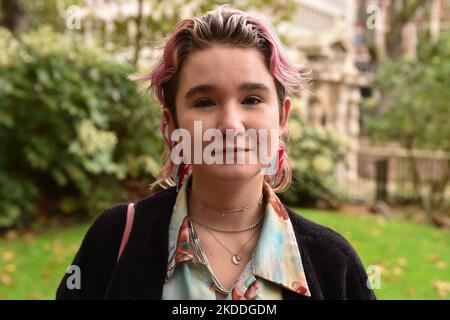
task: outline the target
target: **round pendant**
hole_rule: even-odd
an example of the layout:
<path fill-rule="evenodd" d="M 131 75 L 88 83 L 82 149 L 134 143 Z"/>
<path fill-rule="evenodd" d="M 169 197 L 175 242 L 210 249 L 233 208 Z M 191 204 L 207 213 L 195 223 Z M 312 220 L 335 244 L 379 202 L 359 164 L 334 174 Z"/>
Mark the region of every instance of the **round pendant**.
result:
<path fill-rule="evenodd" d="M 235 265 L 239 265 L 241 258 L 239 255 L 233 255 L 232 257 L 232 261 Z"/>

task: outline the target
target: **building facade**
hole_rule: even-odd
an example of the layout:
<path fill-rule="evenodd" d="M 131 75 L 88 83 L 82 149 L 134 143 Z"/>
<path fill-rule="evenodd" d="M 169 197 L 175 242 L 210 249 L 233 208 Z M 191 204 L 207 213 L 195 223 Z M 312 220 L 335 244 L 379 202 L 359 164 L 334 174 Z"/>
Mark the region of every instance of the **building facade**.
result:
<path fill-rule="evenodd" d="M 338 167 L 338 177 L 340 184 L 344 186 L 357 179 L 360 124 L 360 106 L 362 81 L 359 70 L 355 67 L 354 27 L 356 16 L 356 1 L 352 0 L 298 0 L 298 10 L 292 22 L 292 26 L 280 26 L 281 32 L 289 32 L 290 44 L 290 49 L 301 52 L 307 66 L 311 68 L 312 86 L 308 89 L 312 92 L 303 91 L 300 98 L 302 102 L 299 112 L 304 120 L 317 128 L 324 127 L 330 129 L 347 141 L 346 161 Z"/>

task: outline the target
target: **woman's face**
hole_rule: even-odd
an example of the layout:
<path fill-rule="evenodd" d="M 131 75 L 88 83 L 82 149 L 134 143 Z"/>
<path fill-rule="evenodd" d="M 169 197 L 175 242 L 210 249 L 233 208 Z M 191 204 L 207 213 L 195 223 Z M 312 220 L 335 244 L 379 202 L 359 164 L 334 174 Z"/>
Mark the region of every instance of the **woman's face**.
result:
<path fill-rule="evenodd" d="M 280 107 L 274 79 L 267 68 L 262 54 L 255 49 L 233 47 L 224 45 L 216 45 L 212 47 L 192 54 L 186 59 L 180 72 L 178 88 L 176 96 L 176 113 L 179 127 L 187 130 L 194 141 L 191 144 L 191 160 L 193 174 L 225 181 L 239 181 L 251 179 L 260 173 L 263 167 L 268 167 L 271 163 L 262 165 L 259 156 L 258 151 L 247 136 L 244 140 L 244 151 L 230 152 L 221 150 L 226 147 L 227 140 L 234 143 L 234 147 L 239 146 L 237 138 L 226 134 L 227 130 L 235 135 L 245 135 L 247 129 L 255 129 L 258 136 L 260 129 L 266 130 L 268 139 L 265 143 L 266 155 L 272 159 L 274 155 L 279 136 L 283 133 L 287 126 L 291 102 L 287 97 L 282 106 L 283 116 L 280 120 Z M 206 153 L 215 156 L 223 156 L 223 164 L 207 164 L 202 156 L 201 164 L 194 163 L 194 146 L 196 142 L 204 150 L 214 139 L 207 141 L 203 139 L 203 133 L 209 129 L 220 129 L 223 146 L 219 152 Z M 164 116 L 169 126 L 170 134 L 175 130 L 175 122 L 168 109 L 164 107 Z M 197 135 L 198 129 L 194 132 L 194 121 L 198 121 L 197 126 L 201 125 L 201 135 Z M 275 137 L 271 139 L 271 129 L 279 130 Z M 256 162 L 251 160 L 250 156 L 252 152 L 258 157 Z M 237 161 L 239 153 L 241 163 Z M 262 150 L 260 144 L 257 148 Z"/>

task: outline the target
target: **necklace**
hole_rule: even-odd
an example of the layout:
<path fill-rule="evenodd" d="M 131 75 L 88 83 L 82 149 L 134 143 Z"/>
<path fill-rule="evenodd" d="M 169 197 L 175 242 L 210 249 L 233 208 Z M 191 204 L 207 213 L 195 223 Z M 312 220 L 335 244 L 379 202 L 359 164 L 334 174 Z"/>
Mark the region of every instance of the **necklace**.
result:
<path fill-rule="evenodd" d="M 259 199 L 256 203 L 251 204 L 247 206 L 231 210 L 223 210 L 212 208 L 208 206 L 194 195 L 191 188 L 188 189 L 188 190 L 190 194 L 199 205 L 202 209 L 205 209 L 213 211 L 218 212 L 224 217 L 226 214 L 239 212 L 243 213 L 249 209 L 255 206 L 255 205 L 262 204 L 263 196 L 264 194 L 262 193 Z"/>
<path fill-rule="evenodd" d="M 242 258 L 239 254 L 245 247 L 254 237 L 258 232 L 256 230 L 253 234 L 240 249 L 237 253 L 234 253 L 221 242 L 209 229 L 206 229 L 214 238 L 219 244 L 223 247 L 232 255 L 231 260 L 233 264 L 238 265 L 239 265 Z"/>
<path fill-rule="evenodd" d="M 189 219 L 194 222 L 204 227 L 208 230 L 212 230 L 217 232 L 228 233 L 238 233 L 247 231 L 252 229 L 259 225 L 263 220 L 264 218 L 264 216 L 257 221 L 257 222 L 250 226 L 246 228 L 242 229 L 232 229 L 230 230 L 218 229 L 214 227 L 209 226 L 199 221 L 195 220 L 190 216 L 189 215 Z"/>

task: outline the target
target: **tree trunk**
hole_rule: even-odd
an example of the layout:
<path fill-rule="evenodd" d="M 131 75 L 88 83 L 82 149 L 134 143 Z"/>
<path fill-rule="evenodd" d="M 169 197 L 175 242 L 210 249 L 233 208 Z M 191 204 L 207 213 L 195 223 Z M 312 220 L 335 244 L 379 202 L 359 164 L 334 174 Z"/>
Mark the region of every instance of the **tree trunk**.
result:
<path fill-rule="evenodd" d="M 404 27 L 414 16 L 419 8 L 426 5 L 427 0 L 397 0 L 391 1 L 390 8 L 390 21 L 389 30 L 386 36 L 386 53 L 388 57 L 394 59 L 399 58 L 402 54 L 402 31 Z"/>
<path fill-rule="evenodd" d="M 138 63 L 139 59 L 139 55 L 141 50 L 142 30 L 143 7 L 143 0 L 138 0 L 138 14 L 136 20 L 136 30 L 135 44 L 134 57 L 133 61 L 135 65 Z"/>
<path fill-rule="evenodd" d="M 26 12 L 22 0 L 1 0 L 1 7 L 3 14 L 0 24 L 10 30 L 14 35 L 18 35 L 26 26 Z"/>

